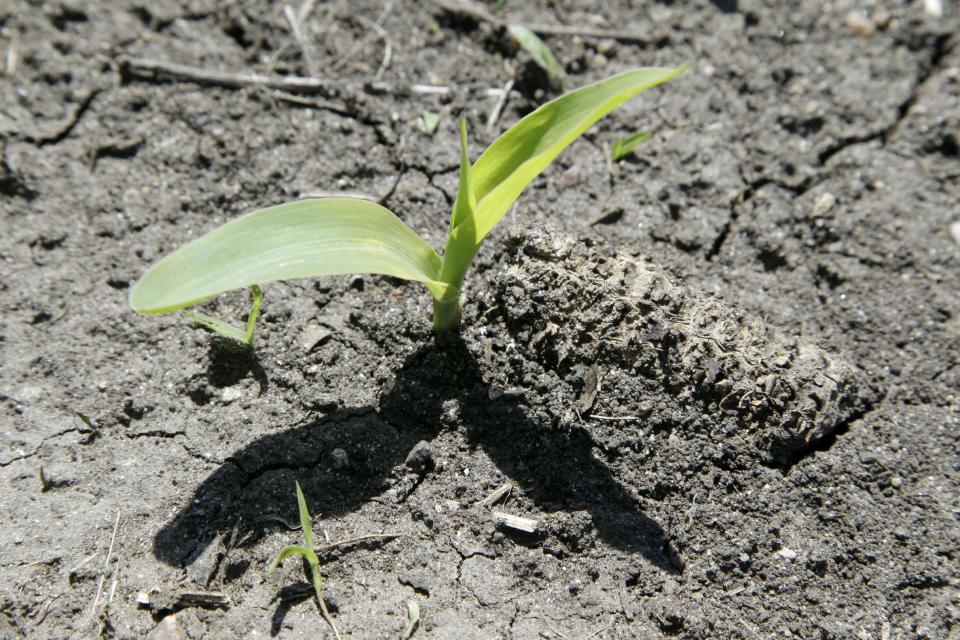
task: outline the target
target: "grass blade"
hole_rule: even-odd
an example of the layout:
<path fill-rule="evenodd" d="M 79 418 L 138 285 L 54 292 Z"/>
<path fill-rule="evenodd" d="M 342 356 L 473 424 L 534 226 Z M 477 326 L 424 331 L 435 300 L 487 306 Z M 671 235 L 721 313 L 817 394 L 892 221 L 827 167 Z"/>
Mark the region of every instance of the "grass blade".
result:
<path fill-rule="evenodd" d="M 459 123 L 461 140 L 459 178 L 458 191 L 452 214 L 451 229 L 473 215 L 476 205 L 476 194 L 473 182 L 473 171 L 469 160 L 468 149 L 467 128 L 466 119 L 462 116 Z"/>
<path fill-rule="evenodd" d="M 226 322 L 203 313 L 190 310 L 184 310 L 180 312 L 184 317 L 198 325 L 210 331 L 226 338 L 234 340 L 248 347 L 249 345 L 246 340 L 246 335 L 244 331 Z"/>
<path fill-rule="evenodd" d="M 185 308 L 222 292 L 278 280 L 336 274 L 375 273 L 423 282 L 435 297 L 441 297 L 448 286 L 437 280 L 441 262 L 435 250 L 390 211 L 375 203 L 351 198 L 328 198 L 292 202 L 260 210 L 240 217 L 177 250 L 153 266 L 134 286 L 130 295 L 130 305 L 139 313 L 164 313 Z"/>
<path fill-rule="evenodd" d="M 629 71 L 571 92 L 544 105 L 522 119 L 493 143 L 474 164 L 473 176 L 478 203 L 474 217 L 476 221 L 476 240 L 478 244 L 506 213 L 526 186 L 537 176 L 568 146 L 598 120 L 643 90 L 670 80 L 684 71 L 687 65 L 676 68 L 642 68 Z"/>
<path fill-rule="evenodd" d="M 409 640 L 412 638 L 419 626 L 420 620 L 420 612 L 418 603 L 414 600 L 409 600 L 407 603 L 407 609 L 408 623 L 402 635 L 403 640 Z"/>
<path fill-rule="evenodd" d="M 268 575 L 278 568 L 284 560 L 292 556 L 301 556 L 307 558 L 311 552 L 307 548 L 296 545 L 290 545 L 283 548 L 281 551 L 271 564 L 268 571 Z"/>
<path fill-rule="evenodd" d="M 430 111 L 423 111 L 421 115 L 421 121 L 425 133 L 432 136 L 436 131 L 439 125 L 441 117 L 438 113 Z"/>
<path fill-rule="evenodd" d="M 245 331 L 211 316 L 191 310 L 180 311 L 182 315 L 197 324 L 224 337 L 235 340 L 247 347 L 252 347 L 256 325 L 262 303 L 263 294 L 260 286 L 253 285 L 250 289 L 252 300 L 251 310 L 249 312 Z"/>
<path fill-rule="evenodd" d="M 300 521 L 305 541 L 305 546 L 312 551 L 314 547 L 311 516 L 310 516 L 302 490 L 298 482 L 295 482 L 299 516 Z"/>
<path fill-rule="evenodd" d="M 652 134 L 648 131 L 639 131 L 622 138 L 615 143 L 612 150 L 612 155 L 614 160 L 619 160 L 631 153 L 636 146 L 650 138 Z"/>
<path fill-rule="evenodd" d="M 510 34 L 517 42 L 532 58 L 537 65 L 546 72 L 552 87 L 556 90 L 562 90 L 564 71 L 544 41 L 527 27 L 517 24 L 511 24 L 506 28 Z"/>

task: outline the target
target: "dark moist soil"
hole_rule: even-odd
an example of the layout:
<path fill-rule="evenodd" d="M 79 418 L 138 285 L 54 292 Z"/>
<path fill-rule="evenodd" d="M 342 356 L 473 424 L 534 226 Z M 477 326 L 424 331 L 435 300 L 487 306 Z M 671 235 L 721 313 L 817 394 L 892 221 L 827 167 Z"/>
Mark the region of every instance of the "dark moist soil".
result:
<path fill-rule="evenodd" d="M 248 210 L 316 192 L 371 193 L 439 248 L 456 186 L 456 118 L 466 113 L 474 156 L 499 133 L 555 93 L 535 65 L 490 23 L 444 11 L 429 2 L 317 2 L 304 24 L 312 53 L 305 57 L 279 5 L 211 1 L 8 2 L 0 10 L 0 106 L 0 416 L 0 512 L 0 637 L 313 638 L 332 635 L 303 589 L 307 576 L 295 560 L 268 576 L 265 568 L 283 546 L 298 543 L 294 480 L 304 487 L 319 545 L 375 534 L 402 535 L 324 548 L 325 598 L 343 638 L 400 638 L 407 624 L 407 602 L 420 605 L 419 638 L 956 638 L 960 632 L 960 232 L 950 230 L 960 219 L 960 46 L 955 2 L 934 18 L 922 3 L 797 2 L 771 8 L 759 2 L 510 2 L 500 15 L 509 21 L 632 31 L 639 41 L 563 36 L 547 38 L 574 88 L 633 66 L 693 63 L 688 73 L 619 109 L 579 141 L 531 187 L 484 248 L 469 279 L 461 336 L 434 341 L 423 287 L 383 277 L 343 277 L 270 284 L 253 354 L 236 349 L 175 316 L 138 317 L 125 306 L 129 288 L 151 263 L 182 243 Z M 312 95 L 223 87 L 144 72 L 141 58 L 210 70 L 322 76 L 327 85 Z M 622 162 L 609 161 L 611 144 L 639 128 L 654 135 Z M 239 291 L 204 306 L 208 312 L 240 322 L 248 301 Z M 495 125 L 486 126 L 500 87 L 514 85 Z M 424 110 L 441 114 L 433 137 L 420 124 Z M 392 56 L 381 71 L 386 45 L 369 22 L 381 20 Z M 417 83 L 448 87 L 445 95 L 417 93 Z M 515 528 L 501 514 L 528 519 Z"/>

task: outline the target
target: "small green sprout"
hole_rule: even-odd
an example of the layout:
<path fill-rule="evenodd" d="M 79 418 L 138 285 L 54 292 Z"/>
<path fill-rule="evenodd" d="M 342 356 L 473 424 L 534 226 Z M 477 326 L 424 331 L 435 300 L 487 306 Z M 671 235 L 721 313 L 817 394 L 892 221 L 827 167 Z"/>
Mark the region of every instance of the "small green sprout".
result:
<path fill-rule="evenodd" d="M 251 285 L 250 290 L 252 303 L 244 331 L 220 320 L 199 312 L 188 310 L 181 311 L 182 315 L 200 326 L 227 338 L 232 339 L 249 348 L 253 347 L 254 335 L 257 321 L 262 303 L 263 294 L 261 288 L 257 285 Z"/>
<path fill-rule="evenodd" d="M 614 145 L 612 152 L 613 159 L 617 161 L 627 156 L 633 151 L 635 147 L 649 139 L 652 134 L 647 131 L 639 131 L 618 140 Z"/>
<path fill-rule="evenodd" d="M 402 635 L 403 640 L 409 640 L 412 638 L 419 626 L 420 620 L 420 612 L 418 603 L 412 599 L 407 602 L 407 609 L 408 623 Z"/>
<path fill-rule="evenodd" d="M 601 118 L 642 91 L 672 79 L 684 71 L 685 65 L 675 68 L 639 68 L 619 74 L 571 92 L 539 107 L 500 136 L 472 165 L 468 157 L 466 120 L 460 119 L 460 167 L 458 192 L 454 203 L 443 257 L 392 212 L 373 202 L 348 198 L 307 199 L 269 207 L 243 216 L 182 247 L 152 266 L 131 289 L 130 305 L 136 312 L 148 314 L 163 313 L 184 309 L 226 291 L 284 279 L 360 273 L 382 274 L 423 283 L 433 297 L 433 326 L 439 334 L 459 327 L 461 295 L 464 278 L 485 237 L 510 209 L 527 185 L 547 168 L 559 154 Z M 217 330 L 218 325 L 206 321 L 206 326 Z"/>
<path fill-rule="evenodd" d="M 545 42 L 530 29 L 520 24 L 510 24 L 507 28 L 508 32 L 523 49 L 531 56 L 533 60 L 547 75 L 553 89 L 562 90 L 564 72 L 561 66 Z"/>
<path fill-rule="evenodd" d="M 323 597 L 323 579 L 320 572 L 319 559 L 315 552 L 311 517 L 302 491 L 299 483 L 295 482 L 299 516 L 304 538 L 304 546 L 292 545 L 284 547 L 269 568 L 268 575 L 273 573 L 286 558 L 293 556 L 301 556 L 306 560 L 310 568 L 313 587 L 322 615 L 338 640 L 340 635 L 330 615 Z"/>
<path fill-rule="evenodd" d="M 439 113 L 426 110 L 421 113 L 421 123 L 424 130 L 427 134 L 432 135 L 435 133 L 439 125 L 441 117 Z"/>

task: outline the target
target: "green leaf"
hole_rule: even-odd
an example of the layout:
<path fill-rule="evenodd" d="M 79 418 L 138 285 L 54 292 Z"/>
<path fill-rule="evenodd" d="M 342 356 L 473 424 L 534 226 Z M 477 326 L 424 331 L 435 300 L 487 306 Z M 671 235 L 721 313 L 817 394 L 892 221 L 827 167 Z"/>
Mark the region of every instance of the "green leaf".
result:
<path fill-rule="evenodd" d="M 191 310 L 182 310 L 181 314 L 195 323 L 226 338 L 232 339 L 248 347 L 252 347 L 257 319 L 261 307 L 263 294 L 260 286 L 252 285 L 250 289 L 253 302 L 249 313 L 245 331 L 211 316 Z"/>
<path fill-rule="evenodd" d="M 460 126 L 461 145 L 458 193 L 454 204 L 451 222 L 452 229 L 462 222 L 472 216 L 476 206 L 476 195 L 473 180 L 472 168 L 469 160 L 466 117 L 461 117 L 459 126 Z"/>
<path fill-rule="evenodd" d="M 420 612 L 418 604 L 415 600 L 407 600 L 407 609 L 408 623 L 402 635 L 403 640 L 409 640 L 412 638 L 419 626 L 420 620 Z"/>
<path fill-rule="evenodd" d="M 304 495 L 298 482 L 295 481 L 296 491 L 298 506 L 299 517 L 304 536 L 306 548 L 312 551 L 314 547 L 313 540 L 312 523 L 310 514 L 308 510 Z"/>
<path fill-rule="evenodd" d="M 614 145 L 612 152 L 613 160 L 619 160 L 630 154 L 637 145 L 647 140 L 651 137 L 651 133 L 647 131 L 639 131 L 618 140 Z"/>
<path fill-rule="evenodd" d="M 291 545 L 283 548 L 281 551 L 269 567 L 268 574 L 271 573 L 278 568 L 283 561 L 289 557 L 297 555 L 308 559 L 313 552 L 301 546 Z"/>
<path fill-rule="evenodd" d="M 435 298 L 442 297 L 448 286 L 438 280 L 441 262 L 435 250 L 390 211 L 375 203 L 351 198 L 329 198 L 297 201 L 267 208 L 240 217 L 175 251 L 153 266 L 133 287 L 129 298 L 132 308 L 141 313 L 165 313 L 187 307 L 223 292 L 278 280 L 340 274 L 367 273 L 382 274 L 425 283 Z"/>
<path fill-rule="evenodd" d="M 427 134 L 432 135 L 436 132 L 440 121 L 440 114 L 430 111 L 422 111 L 421 117 L 422 125 L 424 130 Z"/>
<path fill-rule="evenodd" d="M 687 64 L 676 68 L 642 68 L 629 71 L 571 92 L 544 105 L 525 117 L 494 142 L 474 163 L 473 174 L 477 203 L 474 226 L 462 222 L 450 234 L 466 233 L 473 234 L 477 245 L 504 216 L 528 184 L 537 176 L 567 147 L 603 116 L 644 90 L 674 78 L 686 69 Z"/>
<path fill-rule="evenodd" d="M 446 295 L 434 300 L 433 316 L 434 328 L 438 333 L 442 333 L 456 326 L 460 319 L 460 287 L 471 262 L 479 246 L 473 233 L 476 198 L 472 168 L 469 162 L 466 119 L 461 117 L 460 123 L 461 145 L 459 184 L 458 191 L 451 218 L 451 229 L 458 229 L 458 233 L 449 233 L 445 247 L 440 279 L 449 285 Z"/>
<path fill-rule="evenodd" d="M 525 26 L 517 24 L 509 24 L 507 30 L 517 42 L 532 58 L 537 65 L 546 72 L 552 87 L 556 90 L 562 90 L 564 71 L 549 48 L 535 33 Z"/>

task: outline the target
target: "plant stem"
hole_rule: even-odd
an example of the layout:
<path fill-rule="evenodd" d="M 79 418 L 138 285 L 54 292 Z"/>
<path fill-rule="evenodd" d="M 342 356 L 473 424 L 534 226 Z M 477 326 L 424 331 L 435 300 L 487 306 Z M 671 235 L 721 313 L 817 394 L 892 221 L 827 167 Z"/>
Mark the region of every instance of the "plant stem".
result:
<path fill-rule="evenodd" d="M 461 316 L 460 310 L 459 289 L 455 296 L 444 296 L 444 298 L 437 300 L 435 299 L 433 305 L 433 322 L 434 330 L 437 334 L 441 334 L 451 330 L 455 330 L 459 327 Z"/>

